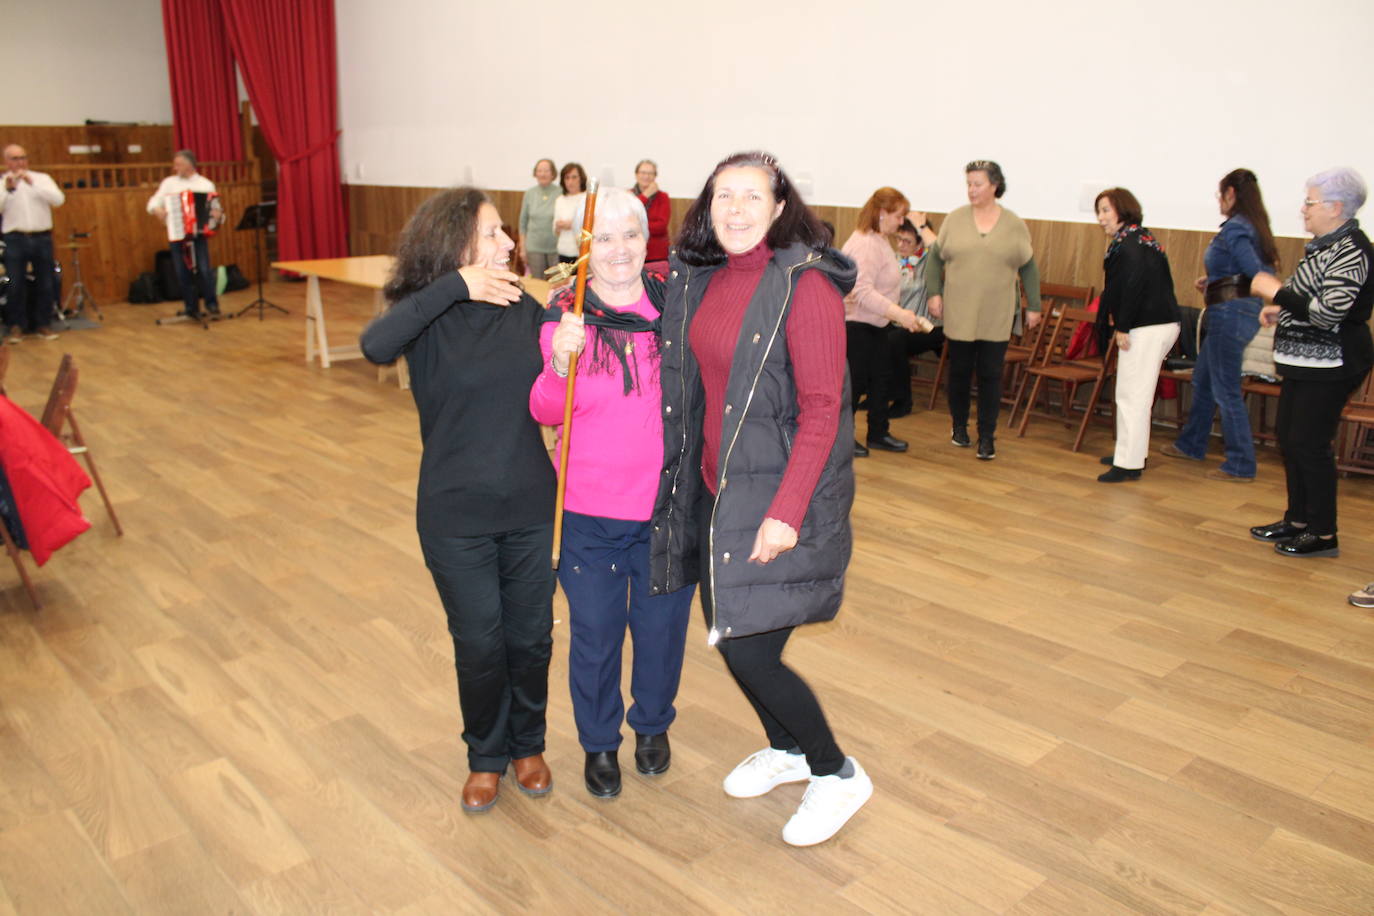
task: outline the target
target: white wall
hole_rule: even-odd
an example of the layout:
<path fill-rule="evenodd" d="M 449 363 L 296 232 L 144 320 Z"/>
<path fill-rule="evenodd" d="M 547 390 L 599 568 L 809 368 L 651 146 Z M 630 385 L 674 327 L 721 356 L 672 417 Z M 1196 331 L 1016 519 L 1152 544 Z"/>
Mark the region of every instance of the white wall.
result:
<path fill-rule="evenodd" d="M 0 122 L 23 125 L 67 125 L 83 123 L 87 119 L 160 123 L 171 123 L 171 102 L 160 0 L 11 0 L 0 4 L 0 56 L 5 72 L 4 102 Z"/>
<path fill-rule="evenodd" d="M 1364 0 L 1167 0 L 941 3 L 930 0 L 821 0 L 745 4 L 732 0 L 653 4 L 637 0 L 520 0 L 491 4 L 437 0 L 337 0 L 342 141 L 346 181 L 362 184 L 431 186 L 467 182 L 494 188 L 526 188 L 536 158 L 575 159 L 604 180 L 629 184 L 637 158 L 657 159 L 662 187 L 674 196 L 694 196 L 715 161 L 736 150 L 759 147 L 773 151 L 815 203 L 857 205 L 884 183 L 901 188 L 916 206 L 945 211 L 964 202 L 962 165 L 971 158 L 996 158 L 1008 174 L 1007 205 L 1027 217 L 1087 221 L 1081 198 L 1113 183 L 1130 187 L 1141 200 L 1151 226 L 1208 229 L 1219 223 L 1213 194 L 1221 174 L 1243 164 L 1259 173 L 1278 233 L 1299 235 L 1303 178 L 1329 165 L 1350 164 L 1374 181 L 1373 55 L 1374 5 Z"/>

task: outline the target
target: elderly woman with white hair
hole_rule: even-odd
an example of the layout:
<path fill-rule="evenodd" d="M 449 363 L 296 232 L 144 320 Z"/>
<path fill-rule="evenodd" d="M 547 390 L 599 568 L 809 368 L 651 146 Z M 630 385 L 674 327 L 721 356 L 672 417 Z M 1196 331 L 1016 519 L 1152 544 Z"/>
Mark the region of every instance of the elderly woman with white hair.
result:
<path fill-rule="evenodd" d="M 1295 557 L 1339 556 L 1336 521 L 1336 470 L 1332 445 L 1344 405 L 1374 365 L 1374 346 L 1368 326 L 1374 295 L 1370 274 L 1374 248 L 1354 217 L 1368 195 L 1364 180 L 1351 168 L 1333 168 L 1309 178 L 1301 211 L 1305 229 L 1314 237 L 1286 284 L 1266 272 L 1253 277 L 1251 291 L 1274 303 L 1261 309 L 1261 323 L 1277 326 L 1274 347 L 1275 364 L 1283 377 L 1276 428 L 1286 470 L 1288 507 L 1281 521 L 1250 529 L 1254 538 L 1273 543 L 1278 554 Z"/>
<path fill-rule="evenodd" d="M 530 412 L 539 423 L 559 427 L 560 451 L 566 382 L 571 354 L 580 353 L 573 411 L 576 435 L 571 437 L 559 579 L 570 605 L 569 683 L 579 740 L 585 752 L 584 781 L 591 795 L 609 799 L 622 791 L 618 755 L 623 720 L 636 732 L 635 764 L 641 775 L 665 773 L 671 762 L 667 732 L 673 721 L 694 585 L 653 594 L 649 582 L 651 517 L 664 455 L 664 433 L 661 409 L 659 319 L 665 291 L 663 279 L 643 271 L 650 228 L 644 205 L 628 190 L 603 189 L 595 211 L 589 265 L 590 275 L 583 318 L 571 313 L 572 290 L 560 290 L 549 305 L 541 337 L 545 366 L 530 391 Z M 627 625 L 633 642 L 632 703 L 627 715 L 620 690 L 622 649 Z"/>

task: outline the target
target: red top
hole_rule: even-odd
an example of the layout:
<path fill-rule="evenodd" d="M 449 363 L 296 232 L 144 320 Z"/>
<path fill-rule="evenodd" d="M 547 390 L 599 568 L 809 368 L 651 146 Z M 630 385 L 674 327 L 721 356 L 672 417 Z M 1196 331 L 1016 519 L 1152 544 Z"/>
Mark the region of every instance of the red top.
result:
<path fill-rule="evenodd" d="M 668 229 L 671 218 L 671 202 L 669 196 L 661 190 L 654 193 L 651 198 L 647 198 L 636 188 L 635 193 L 646 209 L 649 232 L 649 237 L 647 241 L 646 262 L 667 261 L 669 257 L 669 242 Z"/>
<path fill-rule="evenodd" d="M 767 514 L 800 532 L 811 497 L 837 435 L 845 372 L 845 322 L 843 299 L 833 285 L 819 270 L 804 270 L 794 292 L 785 331 L 799 411 L 797 432 L 787 467 Z M 724 400 L 731 367 L 745 312 L 773 252 L 764 242 L 742 255 L 730 255 L 727 265 L 714 274 L 689 330 L 689 343 L 700 366 L 705 394 L 704 441 L 702 471 L 707 487 L 714 493 L 720 458 Z"/>

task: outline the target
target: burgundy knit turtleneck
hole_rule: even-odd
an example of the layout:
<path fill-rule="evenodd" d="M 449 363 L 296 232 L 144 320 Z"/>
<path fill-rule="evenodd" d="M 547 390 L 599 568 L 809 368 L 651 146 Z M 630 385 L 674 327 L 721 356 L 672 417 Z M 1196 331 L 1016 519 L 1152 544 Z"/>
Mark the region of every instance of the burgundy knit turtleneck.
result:
<path fill-rule="evenodd" d="M 845 370 L 845 321 L 843 299 L 830 281 L 817 270 L 804 271 L 793 295 L 786 324 L 786 339 L 799 406 L 797 433 L 787 468 L 767 515 L 800 530 L 811 497 L 837 433 Z M 689 343 L 700 366 L 705 394 L 704 444 L 701 472 L 708 488 L 714 493 L 720 456 L 724 399 L 744 314 L 773 253 L 763 241 L 749 252 L 729 256 L 726 266 L 715 272 L 689 330 Z"/>

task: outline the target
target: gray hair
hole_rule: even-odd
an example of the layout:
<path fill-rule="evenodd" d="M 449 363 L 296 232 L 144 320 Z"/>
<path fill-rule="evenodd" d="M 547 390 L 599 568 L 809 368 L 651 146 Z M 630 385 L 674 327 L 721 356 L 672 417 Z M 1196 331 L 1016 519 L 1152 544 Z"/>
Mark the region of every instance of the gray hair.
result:
<path fill-rule="evenodd" d="M 1337 167 L 1320 172 L 1306 180 L 1306 186 L 1318 189 L 1323 200 L 1341 203 L 1343 219 L 1352 219 L 1367 199 L 1367 186 L 1360 174 L 1351 167 Z"/>
<path fill-rule="evenodd" d="M 638 221 L 645 240 L 649 238 L 647 214 L 643 204 L 636 195 L 627 190 L 619 188 L 602 188 L 599 193 L 596 204 L 595 223 L 599 224 L 603 217 L 612 218 L 635 217 Z"/>
<path fill-rule="evenodd" d="M 175 152 L 173 158 L 184 158 L 192 165 L 193 169 L 198 168 L 198 161 L 194 152 L 188 149 L 183 149 Z"/>

